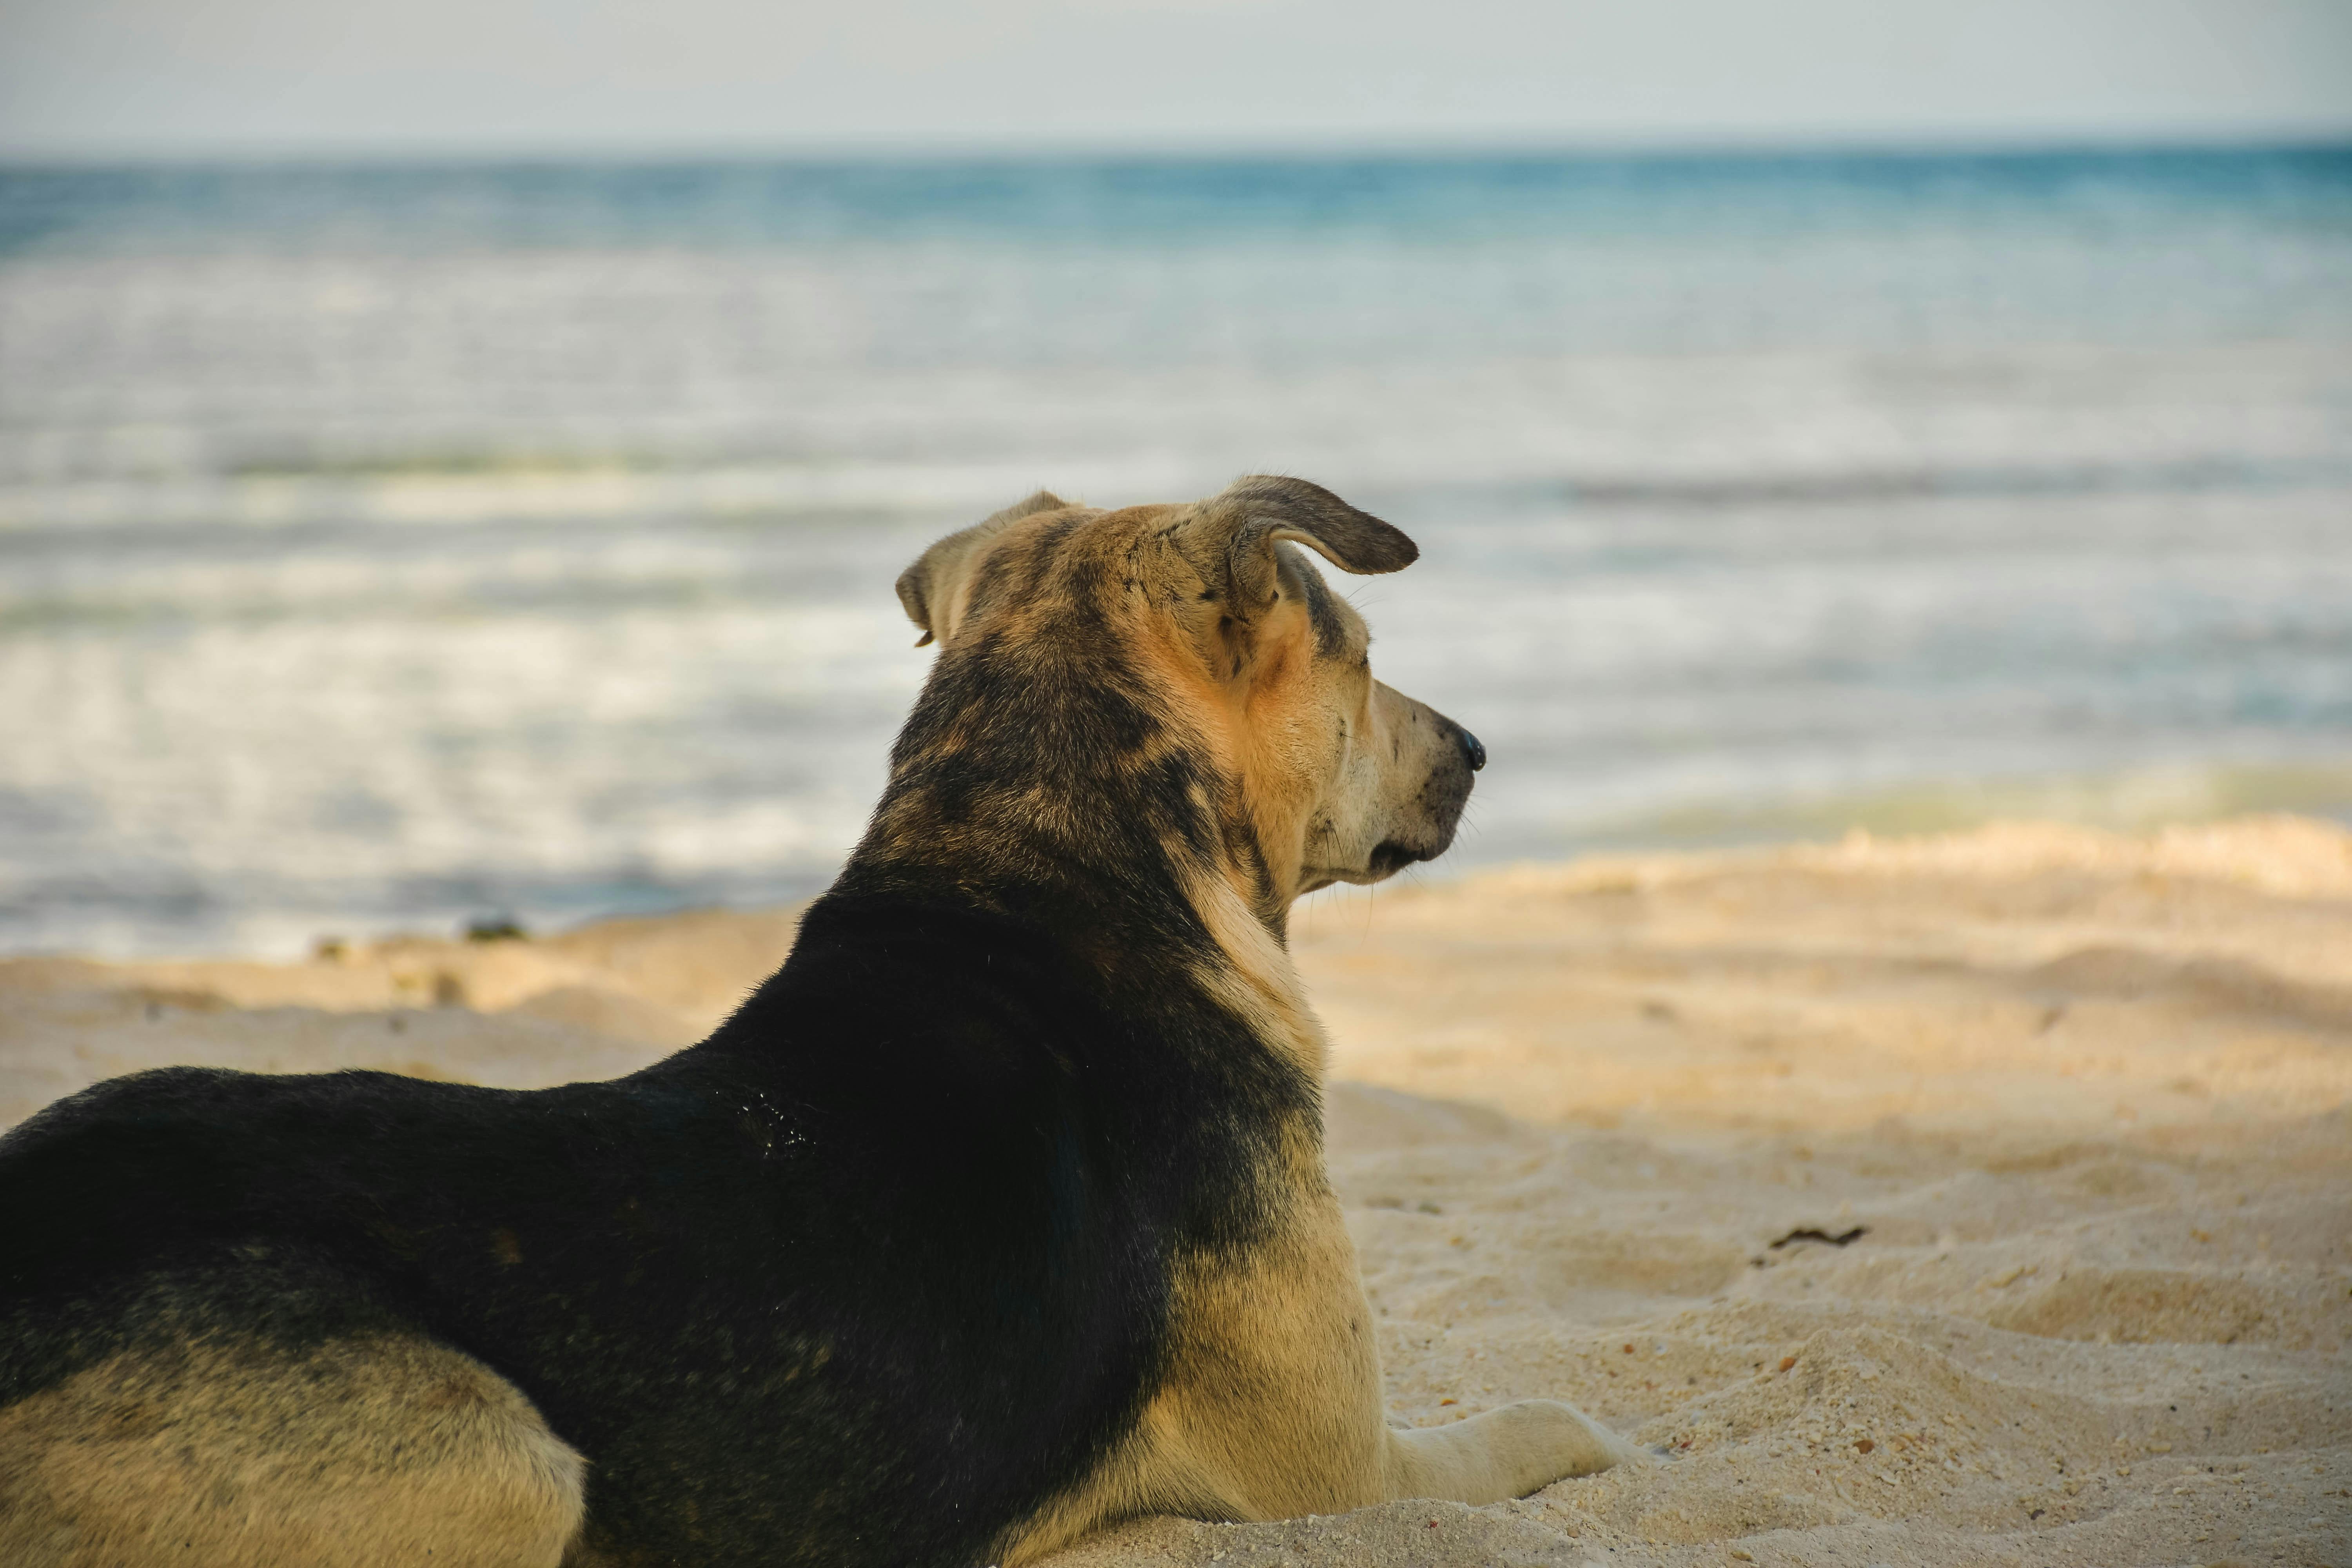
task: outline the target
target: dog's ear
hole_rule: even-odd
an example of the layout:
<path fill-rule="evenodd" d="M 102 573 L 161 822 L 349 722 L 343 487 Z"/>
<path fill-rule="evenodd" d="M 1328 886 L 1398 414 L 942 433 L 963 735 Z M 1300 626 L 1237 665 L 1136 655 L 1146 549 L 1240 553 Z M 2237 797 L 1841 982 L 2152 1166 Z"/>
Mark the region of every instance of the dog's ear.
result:
<path fill-rule="evenodd" d="M 1303 543 L 1345 572 L 1361 574 L 1395 573 L 1417 560 L 1418 546 L 1397 528 L 1352 507 L 1330 491 L 1306 480 L 1276 476 L 1246 476 L 1197 506 L 1182 530 L 1188 553 L 1212 580 L 1222 575 L 1234 595 L 1235 610 L 1246 615 L 1274 596 L 1277 569 L 1275 542 L 1286 540 Z"/>
<path fill-rule="evenodd" d="M 915 646 L 923 647 L 950 635 L 963 606 L 963 593 L 972 565 L 991 539 L 1013 522 L 1039 512 L 1065 510 L 1069 503 L 1043 489 L 1024 500 L 931 545 L 896 582 L 896 592 L 905 612 L 924 633 Z"/>

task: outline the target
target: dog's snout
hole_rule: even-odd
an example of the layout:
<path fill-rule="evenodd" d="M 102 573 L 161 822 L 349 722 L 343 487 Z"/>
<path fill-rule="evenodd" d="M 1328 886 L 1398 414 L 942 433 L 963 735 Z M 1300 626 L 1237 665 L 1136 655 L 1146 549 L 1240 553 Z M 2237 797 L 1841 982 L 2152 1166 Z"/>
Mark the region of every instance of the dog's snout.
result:
<path fill-rule="evenodd" d="M 1475 773 L 1482 770 L 1487 762 L 1486 752 L 1481 742 L 1473 734 L 1465 730 L 1458 730 L 1458 737 L 1468 768 Z"/>

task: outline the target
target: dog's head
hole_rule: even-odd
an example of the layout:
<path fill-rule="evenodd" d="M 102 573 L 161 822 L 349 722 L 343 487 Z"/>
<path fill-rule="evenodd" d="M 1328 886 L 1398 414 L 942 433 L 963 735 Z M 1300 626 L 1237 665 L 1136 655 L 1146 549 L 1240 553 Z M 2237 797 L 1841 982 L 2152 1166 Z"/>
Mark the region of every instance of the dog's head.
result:
<path fill-rule="evenodd" d="M 1391 573 L 1412 563 L 1419 552 L 1401 531 L 1305 480 L 1252 476 L 1202 502 L 1095 510 L 1041 493 L 932 546 L 898 582 L 901 604 L 941 654 L 898 747 L 877 833 L 953 839 L 965 858 L 1133 858 L 1138 847 L 1158 843 L 1171 860 L 1214 868 L 1272 925 L 1297 895 L 1339 881 L 1370 884 L 1448 848 L 1485 752 L 1460 725 L 1372 678 L 1363 619 L 1328 586 L 1300 544 L 1348 573 Z"/>

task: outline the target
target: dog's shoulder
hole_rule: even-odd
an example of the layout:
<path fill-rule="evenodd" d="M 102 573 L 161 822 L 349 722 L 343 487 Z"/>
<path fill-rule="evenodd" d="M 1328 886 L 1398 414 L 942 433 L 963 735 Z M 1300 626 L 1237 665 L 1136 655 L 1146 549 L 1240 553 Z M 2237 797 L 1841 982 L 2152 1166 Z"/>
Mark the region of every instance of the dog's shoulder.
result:
<path fill-rule="evenodd" d="M 1213 1184 L 1243 1174 L 1230 1163 L 1233 1150 L 1317 1110 L 1318 1088 L 1286 1054 L 1269 1047 L 1182 963 L 1098 963 L 1089 931 L 1061 929 L 1051 902 L 999 894 L 995 908 L 938 893 L 849 887 L 812 906 L 791 959 L 709 1043 L 714 1054 L 760 1061 L 788 1092 L 805 1097 L 825 1119 L 868 1121 L 877 1138 L 970 1155 L 971 1143 L 1013 1125 L 1076 1140 L 1101 1166 L 1151 1184 Z"/>

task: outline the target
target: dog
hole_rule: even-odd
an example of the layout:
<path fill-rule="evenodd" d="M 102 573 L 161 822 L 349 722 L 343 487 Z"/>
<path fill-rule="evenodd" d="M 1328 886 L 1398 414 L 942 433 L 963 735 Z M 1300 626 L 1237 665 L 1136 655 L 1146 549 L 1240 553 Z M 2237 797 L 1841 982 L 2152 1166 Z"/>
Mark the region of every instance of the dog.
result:
<path fill-rule="evenodd" d="M 1497 1501 L 1631 1458 L 1625 1443 L 1568 1405 L 1531 1400 L 1433 1429 L 1388 1426 L 1371 1318 L 1324 1158 L 1320 1089 L 1328 1047 L 1285 949 L 1291 901 L 1331 882 L 1373 883 L 1448 848 L 1485 752 L 1461 726 L 1371 678 L 1365 626 L 1297 546 L 1351 574 L 1397 572 L 1418 555 L 1405 534 L 1302 479 L 1252 477 L 1202 502 L 1096 510 L 1042 492 L 930 547 L 896 586 L 936 661 L 893 752 L 887 788 L 840 879 L 808 909 L 788 962 L 706 1041 L 628 1078 L 525 1093 L 359 1072 L 284 1077 L 177 1068 L 117 1079 L 55 1104 L 0 1142 L 0 1556 L 10 1564 L 955 1564 L 1029 1563 L 1112 1521 L 1156 1511 L 1231 1521 L 1336 1512 L 1398 1498 Z"/>

